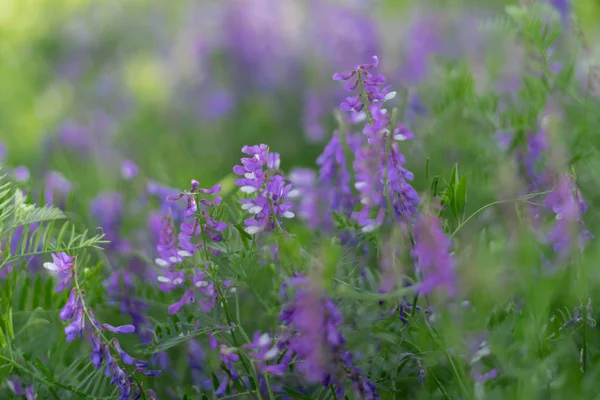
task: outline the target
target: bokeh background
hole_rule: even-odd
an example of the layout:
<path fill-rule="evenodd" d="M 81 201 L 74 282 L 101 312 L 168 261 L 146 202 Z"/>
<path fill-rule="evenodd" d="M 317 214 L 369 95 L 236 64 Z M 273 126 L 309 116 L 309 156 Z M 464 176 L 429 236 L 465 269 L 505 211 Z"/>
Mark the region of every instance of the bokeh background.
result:
<path fill-rule="evenodd" d="M 330 79 L 333 72 L 347 69 L 377 53 L 390 83 L 405 87 L 418 120 L 421 96 L 431 103 L 436 94 L 418 90 L 433 80 L 446 62 L 462 60 L 485 81 L 501 81 L 506 89 L 519 72 L 518 55 L 507 42 L 480 31 L 479 24 L 503 12 L 505 6 L 516 2 L 484 0 L 468 1 L 350 0 L 206 0 L 165 2 L 160 0 L 1 0 L 0 5 L 0 137 L 8 149 L 6 165 L 27 165 L 34 177 L 54 168 L 90 195 L 117 183 L 121 159 L 132 159 L 146 175 L 175 187 L 184 187 L 191 178 L 214 181 L 230 171 L 243 144 L 265 142 L 282 154 L 285 168 L 311 166 L 336 124 L 332 113 L 345 93 Z M 573 1 L 572 10 L 589 36 L 598 28 L 599 4 L 592 0 Z"/>

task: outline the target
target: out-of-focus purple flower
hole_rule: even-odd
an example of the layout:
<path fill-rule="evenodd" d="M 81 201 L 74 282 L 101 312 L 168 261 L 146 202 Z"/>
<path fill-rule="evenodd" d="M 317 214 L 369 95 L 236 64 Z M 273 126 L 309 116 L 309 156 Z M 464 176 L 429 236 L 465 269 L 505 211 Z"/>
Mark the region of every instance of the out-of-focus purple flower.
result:
<path fill-rule="evenodd" d="M 121 175 L 124 179 L 129 180 L 134 179 L 138 174 L 138 168 L 136 164 L 132 161 L 130 160 L 124 160 L 121 164 Z"/>
<path fill-rule="evenodd" d="M 190 340 L 188 343 L 188 350 L 189 366 L 192 378 L 197 386 L 204 389 L 208 389 L 213 388 L 209 385 L 204 384 L 208 379 L 205 373 L 205 362 L 206 356 L 200 344 L 195 340 Z"/>
<path fill-rule="evenodd" d="M 181 222 L 184 218 L 185 207 L 179 202 L 168 201 L 166 197 L 175 196 L 180 192 L 178 190 L 158 183 L 154 181 L 149 181 L 146 188 L 146 191 L 148 195 L 154 196 L 160 200 L 160 216 L 170 213 L 170 214 L 174 222 Z"/>
<path fill-rule="evenodd" d="M 270 89 L 284 82 L 289 82 L 297 68 L 298 42 L 300 26 L 298 4 L 288 0 L 273 2 L 269 0 L 228 0 L 225 5 L 224 28 L 223 37 L 231 65 L 235 67 L 234 75 L 240 79 L 233 86 L 241 88 L 252 86 L 262 89 Z"/>
<path fill-rule="evenodd" d="M 5 159 L 7 154 L 7 149 L 5 144 L 3 143 L 5 142 L 0 141 L 0 165 L 4 164 Z"/>
<path fill-rule="evenodd" d="M 28 168 L 25 166 L 17 166 L 13 171 L 13 176 L 16 182 L 25 182 L 29 181 L 30 177 L 30 173 Z"/>
<path fill-rule="evenodd" d="M 231 112 L 235 105 L 235 99 L 229 91 L 223 88 L 218 88 L 213 91 L 212 94 L 206 97 L 206 105 L 202 109 L 205 119 L 209 120 L 213 120 L 225 117 L 227 115 Z"/>
<path fill-rule="evenodd" d="M 570 7 L 569 0 L 548 0 L 549 4 L 552 6 L 559 12 L 563 26 L 566 26 L 570 17 Z"/>
<path fill-rule="evenodd" d="M 107 192 L 99 195 L 93 199 L 90 205 L 91 214 L 95 217 L 105 233 L 105 238 L 111 242 L 109 246 L 112 249 L 126 248 L 128 247 L 123 245 L 120 232 L 123 216 L 123 197 L 120 193 L 114 192 Z"/>
<path fill-rule="evenodd" d="M 59 281 L 60 281 L 56 289 L 57 292 L 61 292 L 66 286 L 70 284 L 72 278 L 74 273 L 74 265 L 75 257 L 69 256 L 65 253 L 52 253 L 53 263 L 47 262 L 42 265 L 51 272 L 56 275 Z"/>
<path fill-rule="evenodd" d="M 88 154 L 94 149 L 94 136 L 92 130 L 88 127 L 69 121 L 59 128 L 57 133 L 57 137 L 61 145 L 74 150 L 83 156 Z"/>
<path fill-rule="evenodd" d="M 410 40 L 406 40 L 407 45 L 401 69 L 400 75 L 405 83 L 413 85 L 423 80 L 427 75 L 429 71 L 430 57 L 439 50 L 444 48 L 444 39 L 443 26 L 438 16 L 431 12 L 418 10 L 412 21 L 409 25 L 407 35 Z"/>
<path fill-rule="evenodd" d="M 235 182 L 242 192 L 253 196 L 253 197 L 240 200 L 243 209 L 253 216 L 245 221 L 245 231 L 251 235 L 259 232 L 273 230 L 279 222 L 278 218 L 292 218 L 296 215 L 291 211 L 294 204 L 288 200 L 298 195 L 298 190 L 292 190 L 292 184 L 286 182 L 279 172 L 280 159 L 278 153 L 269 152 L 266 144 L 251 146 L 244 146 L 242 151 L 251 157 L 241 159 L 242 165 L 236 165 L 233 169 L 234 173 L 244 176 Z"/>
<path fill-rule="evenodd" d="M 358 368 L 354 365 L 352 354 L 344 349 L 345 339 L 339 329 L 343 321 L 342 315 L 332 301 L 312 286 L 308 279 L 301 277 L 291 279 L 287 286 L 295 286 L 295 296 L 292 301 L 285 305 L 279 317 L 289 330 L 279 340 L 278 345 L 281 350 L 288 350 L 279 364 L 286 365 L 295 357 L 295 368 L 311 383 L 321 382 L 326 388 L 331 384 L 335 385 L 337 398 L 343 398 L 344 394 L 343 383 L 343 376 L 348 377 L 362 398 L 373 399 L 379 399 L 373 384 L 365 378 Z M 261 337 L 255 337 L 256 341 L 260 344 Z"/>
<path fill-rule="evenodd" d="M 325 131 L 322 125 L 321 119 L 327 114 L 325 111 L 324 102 L 321 96 L 313 92 L 309 92 L 304 95 L 303 128 L 304 132 L 308 140 L 312 142 L 320 142 L 325 136 Z"/>
<path fill-rule="evenodd" d="M 23 387 L 23 383 L 16 378 L 17 377 L 13 377 L 7 381 L 7 385 L 14 394 L 18 396 L 25 396 L 25 400 L 37 400 L 37 395 L 35 392 L 34 385 Z"/>
<path fill-rule="evenodd" d="M 450 253 L 451 249 L 451 241 L 442 230 L 439 218 L 428 208 L 418 218 L 415 228 L 415 245 L 412 254 L 416 261 L 416 269 L 422 275 L 422 280 L 417 290 L 423 294 L 427 294 L 434 290 L 441 290 L 450 297 L 454 296 L 456 289 L 456 281 L 454 261 Z"/>
<path fill-rule="evenodd" d="M 327 190 L 321 187 L 318 183 L 316 174 L 314 170 L 303 168 L 296 168 L 290 172 L 289 178 L 298 194 L 295 198 L 295 201 L 299 218 L 306 222 L 308 226 L 314 229 L 328 227 L 331 225 L 331 214 L 327 208 L 326 195 Z"/>
<path fill-rule="evenodd" d="M 336 131 L 322 153 L 317 159 L 317 163 L 320 167 L 319 174 L 319 183 L 324 187 L 329 189 L 329 208 L 333 211 L 349 215 L 351 212 L 355 203 L 350 186 L 351 178 L 347 168 L 343 145 L 340 139 L 340 134 Z"/>
<path fill-rule="evenodd" d="M 555 252 L 559 254 L 561 258 L 565 257 L 577 248 L 581 248 L 587 238 L 594 236 L 584 228 L 581 214 L 587 210 L 587 206 L 583 200 L 580 192 L 568 174 L 564 173 L 558 176 L 555 189 L 546 197 L 546 204 L 552 211 L 555 215 L 556 222 L 549 233 L 547 238 L 552 245 Z"/>
<path fill-rule="evenodd" d="M 71 183 L 61 174 L 55 171 L 50 171 L 46 176 L 45 182 L 44 199 L 46 205 L 53 205 L 58 206 L 64 209 L 66 205 L 66 200 L 68 195 L 72 189 Z"/>

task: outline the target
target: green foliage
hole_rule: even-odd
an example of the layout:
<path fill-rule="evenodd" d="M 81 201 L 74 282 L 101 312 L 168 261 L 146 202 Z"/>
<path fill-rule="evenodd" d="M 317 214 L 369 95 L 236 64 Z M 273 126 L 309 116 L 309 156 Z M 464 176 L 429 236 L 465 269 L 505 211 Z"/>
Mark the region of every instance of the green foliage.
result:
<path fill-rule="evenodd" d="M 59 208 L 46 206 L 40 207 L 27 202 L 27 198 L 21 189 L 17 188 L 9 181 L 5 181 L 4 177 L 0 177 L 0 182 L 4 182 L 0 187 L 0 242 L 5 244 L 2 249 L 2 260 L 0 264 L 0 269 L 8 265 L 14 264 L 27 257 L 63 252 L 76 253 L 88 249 L 101 249 L 101 245 L 107 243 L 103 238 L 105 234 L 89 235 L 87 230 L 81 233 L 77 232 L 75 226 L 67 221 L 64 213 Z M 16 236 L 16 244 L 12 244 Z"/>

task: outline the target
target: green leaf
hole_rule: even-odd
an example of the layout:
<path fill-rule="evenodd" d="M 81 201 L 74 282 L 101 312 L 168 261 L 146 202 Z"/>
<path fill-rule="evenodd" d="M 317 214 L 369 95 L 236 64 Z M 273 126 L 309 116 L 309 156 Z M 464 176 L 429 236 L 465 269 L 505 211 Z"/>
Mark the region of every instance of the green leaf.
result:
<path fill-rule="evenodd" d="M 454 187 L 454 201 L 456 209 L 457 215 L 460 216 L 464 211 L 466 204 L 467 198 L 466 185 L 466 177 L 462 176 L 458 183 L 458 185 Z"/>

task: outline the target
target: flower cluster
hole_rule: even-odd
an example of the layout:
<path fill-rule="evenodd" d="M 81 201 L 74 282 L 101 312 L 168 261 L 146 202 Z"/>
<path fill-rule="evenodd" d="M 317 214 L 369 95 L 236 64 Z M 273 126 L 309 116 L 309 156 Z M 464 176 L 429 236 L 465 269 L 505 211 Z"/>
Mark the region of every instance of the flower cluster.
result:
<path fill-rule="evenodd" d="M 193 179 L 191 183 L 192 186 L 189 192 L 181 192 L 176 195 L 167 196 L 167 201 L 174 201 L 184 198 L 187 204 L 184 214 L 184 220 L 180 227 L 180 232 L 178 236 L 178 244 L 179 250 L 176 257 L 170 257 L 169 260 L 157 259 L 157 263 L 162 266 L 169 266 L 169 263 L 176 263 L 181 261 L 181 257 L 185 257 L 195 254 L 199 247 L 203 252 L 209 251 L 205 247 L 205 239 L 208 237 L 211 241 L 216 243 L 221 241 L 222 237 L 221 233 L 225 230 L 227 226 L 225 222 L 215 221 L 213 214 L 217 206 L 221 205 L 222 199 L 219 195 L 210 200 L 202 198 L 197 200 L 200 194 L 209 195 L 218 194 L 221 190 L 221 185 L 218 184 L 209 189 L 199 188 L 199 182 Z M 201 243 L 194 243 L 193 238 L 201 236 Z M 164 244 L 169 245 L 170 241 Z"/>
<path fill-rule="evenodd" d="M 346 99 L 340 106 L 340 109 L 354 113 L 365 111 L 367 120 L 363 130 L 366 139 L 355 151 L 355 159 L 353 165 L 356 179 L 355 186 L 359 193 L 360 203 L 364 206 L 353 215 L 364 232 L 374 231 L 384 221 L 386 208 L 397 220 L 408 221 L 416 214 L 416 208 L 419 202 L 419 195 L 408 182 L 413 179 L 413 174 L 404 167 L 406 161 L 396 142 L 411 139 L 414 134 L 401 124 L 391 129 L 391 115 L 383 106 L 386 101 L 395 97 L 395 92 L 390 91 L 390 86 L 382 87 L 386 79 L 381 75 L 374 75 L 369 71 L 378 66 L 378 58 L 374 56 L 371 63 L 358 65 L 351 72 L 334 74 L 333 79 L 347 81 L 345 86 L 348 91 L 359 89 L 359 93 Z"/>
<path fill-rule="evenodd" d="M 294 298 L 283 309 L 280 315 L 280 319 L 288 329 L 279 340 L 278 345 L 280 349 L 287 350 L 277 369 L 282 368 L 295 357 L 295 368 L 310 382 L 320 382 L 326 387 L 333 384 L 336 389 L 336 395 L 339 399 L 344 397 L 344 377 L 352 382 L 355 392 L 363 399 L 379 399 L 372 382 L 365 378 L 358 367 L 354 365 L 352 353 L 344 349 L 345 339 L 339 329 L 343 321 L 342 315 L 331 299 L 326 297 L 310 284 L 307 278 L 298 277 L 291 280 L 288 284 L 295 287 L 296 291 Z M 267 350 L 267 355 L 272 350 Z"/>
<path fill-rule="evenodd" d="M 85 291 L 79 289 L 77 282 L 75 258 L 64 253 L 52 254 L 54 263 L 45 262 L 44 267 L 52 272 L 57 273 L 60 281 L 57 291 L 62 291 L 74 278 L 76 286 L 72 288 L 67 302 L 59 313 L 61 320 L 69 323 L 64 330 L 67 342 L 71 342 L 78 338 L 82 339 L 86 335 L 92 345 L 92 350 L 90 359 L 95 369 L 100 369 L 105 360 L 105 377 L 112 377 L 111 384 L 115 384 L 119 387 L 120 399 L 130 399 L 132 392 L 137 399 L 142 389 L 139 384 L 135 383 L 131 374 L 120 367 L 118 361 L 112 356 L 117 354 L 123 364 L 134 366 L 135 372 L 148 376 L 157 376 L 161 371 L 150 370 L 147 362 L 135 359 L 123 350 L 116 338 L 108 341 L 105 336 L 106 332 L 117 334 L 127 334 L 135 332 L 135 327 L 131 325 L 113 326 L 109 324 L 100 324 L 94 315 L 93 310 L 85 305 Z"/>
<path fill-rule="evenodd" d="M 329 189 L 328 198 L 328 205 L 332 211 L 338 212 L 346 214 L 350 214 L 354 206 L 355 200 L 353 197 L 351 189 L 351 177 L 347 168 L 343 145 L 338 132 L 334 132 L 330 141 L 325 147 L 323 153 L 317 158 L 317 163 L 320 167 L 319 172 L 319 183 L 325 188 Z"/>
<path fill-rule="evenodd" d="M 245 231 L 250 235 L 265 231 L 270 231 L 280 224 L 278 218 L 292 218 L 296 215 L 291 211 L 294 204 L 288 200 L 298 195 L 298 191 L 292 189 L 292 184 L 287 182 L 279 172 L 280 158 L 278 153 L 270 152 L 265 144 L 251 146 L 243 146 L 242 152 L 250 156 L 241 159 L 242 165 L 237 165 L 233 168 L 233 172 L 244 177 L 235 181 L 242 192 L 253 197 L 240 200 L 242 204 L 242 209 L 247 211 L 252 216 L 244 221 L 246 226 Z"/>

